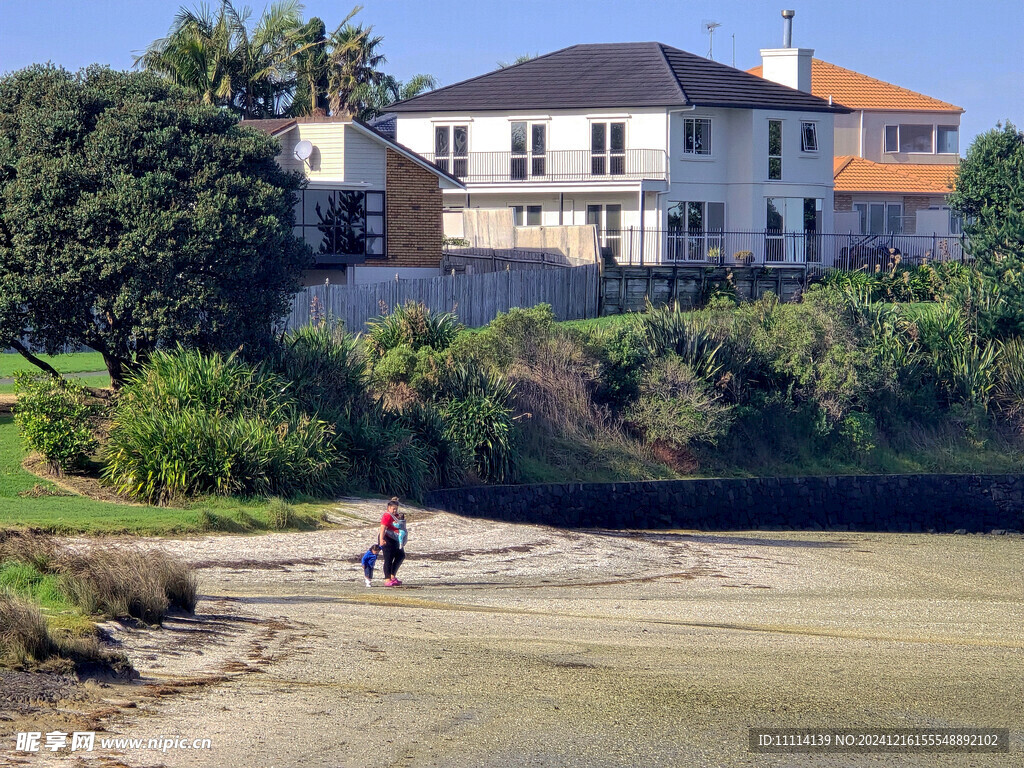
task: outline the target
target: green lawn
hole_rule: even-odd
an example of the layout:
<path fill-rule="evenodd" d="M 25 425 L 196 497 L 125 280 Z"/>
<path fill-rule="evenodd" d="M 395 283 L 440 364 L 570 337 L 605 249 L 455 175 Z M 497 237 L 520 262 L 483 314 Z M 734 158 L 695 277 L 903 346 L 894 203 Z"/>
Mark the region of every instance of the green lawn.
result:
<path fill-rule="evenodd" d="M 101 375 L 73 377 L 69 377 L 69 380 L 86 387 L 95 388 L 110 388 L 110 378 L 106 373 Z M 15 385 L 11 383 L 9 384 L 0 384 L 0 394 L 13 394 Z"/>
<path fill-rule="evenodd" d="M 74 373 L 100 371 L 107 370 L 101 354 L 94 352 L 75 353 L 51 356 L 47 355 L 39 355 L 40 359 L 48 363 L 61 373 Z M 21 370 L 36 371 L 40 370 L 21 355 L 16 353 L 0 353 L 0 378 L 8 378 L 13 376 L 14 372 Z"/>
<path fill-rule="evenodd" d="M 257 532 L 270 530 L 268 513 L 272 503 L 265 500 L 244 500 L 220 497 L 197 500 L 183 507 L 161 507 L 128 505 L 99 501 L 79 496 L 19 496 L 37 487 L 56 492 L 56 486 L 25 471 L 21 465 L 26 455 L 11 416 L 0 416 L 0 528 L 32 528 L 54 533 L 132 534 L 165 535 L 214 531 L 237 532 Z M 295 529 L 311 529 L 318 524 L 320 513 L 327 507 L 326 503 L 311 501 L 291 504 Z"/>

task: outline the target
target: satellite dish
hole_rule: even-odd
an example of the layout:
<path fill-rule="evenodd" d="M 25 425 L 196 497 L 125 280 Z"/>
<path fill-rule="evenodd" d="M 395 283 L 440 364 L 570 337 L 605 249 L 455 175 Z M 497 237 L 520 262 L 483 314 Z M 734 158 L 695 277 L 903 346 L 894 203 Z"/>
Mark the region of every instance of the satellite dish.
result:
<path fill-rule="evenodd" d="M 294 156 L 304 162 L 309 159 L 313 151 L 313 146 L 311 142 L 307 140 L 301 140 L 296 145 L 294 151 Z"/>

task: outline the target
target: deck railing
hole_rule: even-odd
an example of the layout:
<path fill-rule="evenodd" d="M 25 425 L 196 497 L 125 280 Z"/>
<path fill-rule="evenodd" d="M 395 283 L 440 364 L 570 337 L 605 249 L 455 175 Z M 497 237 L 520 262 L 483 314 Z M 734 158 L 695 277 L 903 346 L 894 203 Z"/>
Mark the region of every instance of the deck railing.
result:
<path fill-rule="evenodd" d="M 933 261 L 964 261 L 969 259 L 962 235 L 868 235 L 808 232 L 756 231 L 698 231 L 628 228 L 599 231 L 598 237 L 604 256 L 620 264 L 636 265 L 673 264 L 808 266 L 813 267 L 876 271 L 890 269 L 894 264 L 917 265 Z"/>
<path fill-rule="evenodd" d="M 536 154 L 520 154 L 509 152 L 470 152 L 461 156 L 426 154 L 422 156 L 443 170 L 468 183 L 534 183 L 580 181 L 606 181 L 663 180 L 667 178 L 666 152 L 662 150 L 644 149 L 598 152 L 587 150 L 554 150 Z"/>

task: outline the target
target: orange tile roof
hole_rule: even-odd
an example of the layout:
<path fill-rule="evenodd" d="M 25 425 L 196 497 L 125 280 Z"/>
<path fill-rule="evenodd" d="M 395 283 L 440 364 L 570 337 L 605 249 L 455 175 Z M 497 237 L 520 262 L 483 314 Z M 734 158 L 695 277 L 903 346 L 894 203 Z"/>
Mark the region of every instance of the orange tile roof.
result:
<path fill-rule="evenodd" d="M 834 188 L 836 192 L 875 192 L 947 194 L 952 192 L 957 165 L 943 164 L 883 164 L 852 156 L 839 156 L 834 158 Z"/>
<path fill-rule="evenodd" d="M 828 100 L 830 96 L 834 102 L 853 109 L 936 111 L 963 112 L 963 108 L 919 93 L 815 58 L 812 62 L 812 95 Z M 751 74 L 762 76 L 762 66 L 746 70 Z"/>

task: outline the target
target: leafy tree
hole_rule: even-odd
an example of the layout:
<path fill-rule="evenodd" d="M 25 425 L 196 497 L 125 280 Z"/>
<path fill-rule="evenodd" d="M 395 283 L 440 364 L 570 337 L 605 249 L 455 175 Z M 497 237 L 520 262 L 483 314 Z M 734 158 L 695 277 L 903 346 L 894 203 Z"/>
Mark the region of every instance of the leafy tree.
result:
<path fill-rule="evenodd" d="M 150 73 L 122 73 L 95 66 L 76 75 L 52 66 L 35 66 L 0 78 L 0 336 L 0 346 L 21 341 L 54 354 L 69 345 L 84 345 L 102 353 L 114 385 L 158 348 L 179 343 L 203 349 L 225 351 L 266 338 L 272 323 L 284 314 L 310 258 L 309 250 L 290 230 L 299 176 L 282 171 L 275 161 L 277 141 L 240 125 L 230 112 L 196 102 L 189 94 Z"/>
<path fill-rule="evenodd" d="M 359 115 L 360 119 L 368 119 L 378 116 L 386 111 L 387 107 L 396 102 L 412 98 L 426 91 L 437 88 L 438 82 L 434 76 L 427 74 L 417 74 L 404 83 L 389 75 L 385 75 L 381 82 L 365 91 L 365 105 Z"/>
<path fill-rule="evenodd" d="M 1008 309 L 1014 312 L 1016 330 L 1024 330 L 1024 134 L 1008 121 L 1005 126 L 1000 126 L 977 137 L 958 169 L 954 192 L 949 204 L 963 215 L 970 249 L 980 270 L 999 284 Z"/>

